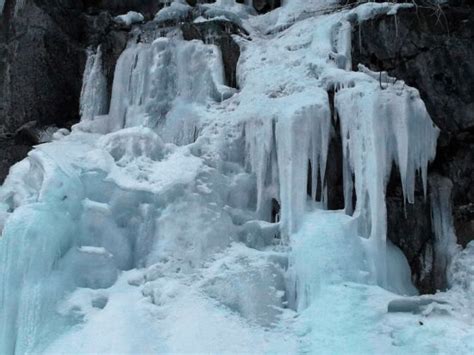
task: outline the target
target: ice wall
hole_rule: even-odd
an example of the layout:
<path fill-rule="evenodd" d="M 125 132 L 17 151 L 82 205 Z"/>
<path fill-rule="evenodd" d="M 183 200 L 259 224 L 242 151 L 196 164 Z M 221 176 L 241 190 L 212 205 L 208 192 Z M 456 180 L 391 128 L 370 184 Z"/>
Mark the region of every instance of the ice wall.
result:
<path fill-rule="evenodd" d="M 210 101 L 216 102 L 221 100 L 224 81 L 223 66 L 220 51 L 216 46 L 206 45 L 199 41 L 184 42 L 178 38 L 159 38 L 150 43 L 131 43 L 118 60 L 115 73 L 109 115 L 103 119 L 108 121 L 106 131 L 114 131 L 122 128 L 142 125 L 151 128 L 160 128 L 166 131 L 165 139 L 180 144 L 187 144 L 192 142 L 193 136 L 199 117 L 193 105 L 203 105 Z"/>
<path fill-rule="evenodd" d="M 16 165 L 0 190 L 0 272 L 0 307 L 2 311 L 0 322 L 0 353 L 8 354 L 41 351 L 64 330 L 83 320 L 73 310 L 57 313 L 59 302 L 76 288 L 104 289 L 113 285 L 121 271 L 160 263 L 170 270 L 192 270 L 200 266 L 207 257 L 227 246 L 235 237 L 236 231 L 229 215 L 223 211 L 219 193 L 209 194 L 205 182 L 195 182 L 202 166 L 202 159 L 191 154 L 190 148 L 164 143 L 159 133 L 170 142 L 185 145 L 196 140 L 201 112 L 211 103 L 219 103 L 226 91 L 220 52 L 217 47 L 197 41 L 185 42 L 178 37 L 160 38 L 150 43 L 136 43 L 134 38 L 118 61 L 114 81 L 110 111 L 106 114 L 108 108 L 105 77 L 103 73 L 101 47 L 89 52 L 84 75 L 80 109 L 81 121 L 69 136 L 57 137 L 57 141 L 38 147 L 23 161 Z M 225 186 L 213 170 L 208 170 L 202 178 Z"/>
<path fill-rule="evenodd" d="M 26 197 L 14 195 L 23 193 L 12 180 L 12 189 L 8 191 L 9 180 L 6 181 L 7 189 L 2 190 L 5 200 L 9 202 L 9 210 L 16 210 L 4 227 L 0 241 L 0 302 L 2 313 L 0 328 L 0 352 L 6 354 L 31 352 L 41 346 L 41 341 L 48 339 L 63 327 L 68 322 L 55 314 L 56 302 L 73 286 L 67 276 L 57 263 L 72 245 L 76 234 L 75 225 L 81 208 L 79 202 L 84 194 L 83 185 L 75 174 L 58 160 L 50 158 L 46 151 L 36 151 L 30 154 L 29 163 L 23 165 L 26 178 L 23 184 L 33 193 L 29 197 L 29 203 L 22 206 L 15 206 L 16 197 Z"/>

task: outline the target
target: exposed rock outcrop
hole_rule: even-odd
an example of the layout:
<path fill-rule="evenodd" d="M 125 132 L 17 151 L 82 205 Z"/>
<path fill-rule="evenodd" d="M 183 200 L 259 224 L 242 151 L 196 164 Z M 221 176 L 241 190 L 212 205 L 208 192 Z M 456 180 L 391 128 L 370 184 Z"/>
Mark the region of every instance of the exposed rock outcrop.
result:
<path fill-rule="evenodd" d="M 154 1 L 118 1 L 32 0 L 28 1 L 6 0 L 4 10 L 0 18 L 0 147 L 2 151 L 0 162 L 0 183 L 5 178 L 11 165 L 25 156 L 32 144 L 37 143 L 35 139 L 26 140 L 18 136 L 19 128 L 30 122 L 35 122 L 38 129 L 50 126 L 69 127 L 79 119 L 79 100 L 87 48 L 102 45 L 104 67 L 110 94 L 115 64 L 127 42 L 128 32 L 114 21 L 112 15 L 133 8 L 145 12 Z"/>

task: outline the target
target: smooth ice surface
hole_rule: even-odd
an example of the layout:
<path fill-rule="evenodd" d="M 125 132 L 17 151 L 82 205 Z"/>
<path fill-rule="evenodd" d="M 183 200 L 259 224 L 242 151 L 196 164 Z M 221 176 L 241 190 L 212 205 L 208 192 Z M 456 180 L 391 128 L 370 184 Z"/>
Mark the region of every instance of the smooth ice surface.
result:
<path fill-rule="evenodd" d="M 206 18 L 235 19 L 249 32 L 249 38 L 233 37 L 242 49 L 237 71 L 240 91 L 225 87 L 222 55 L 218 47 L 198 41 L 184 41 L 178 30 L 170 30 L 163 38 L 154 32 L 132 37 L 116 65 L 111 102 L 107 102 L 100 46 L 89 51 L 81 98 L 81 122 L 70 131 L 56 131 L 52 142 L 37 146 L 26 159 L 13 166 L 0 192 L 0 353 L 205 353 L 470 353 L 474 352 L 472 314 L 472 245 L 460 253 L 450 253 L 446 264 L 451 290 L 432 296 L 437 302 L 426 301 L 411 285 L 408 264 L 400 250 L 386 241 L 385 187 L 394 161 L 408 203 L 412 202 L 417 172 L 426 185 L 426 166 L 434 156 L 437 133 L 416 90 L 383 74 L 374 73 L 361 66 L 357 72 L 351 72 L 351 23 L 383 13 L 394 15 L 401 5 L 371 3 L 331 12 L 332 1 L 284 1 L 282 7 L 259 17 L 250 7 L 231 0 L 220 0 L 202 7 Z M 343 143 L 345 210 L 326 211 L 328 181 L 326 174 L 329 144 L 339 123 Z M 432 213 L 440 245 L 452 245 L 447 190 L 441 187 Z M 156 14 L 154 21 L 176 20 L 190 11 L 183 1 L 176 1 Z M 418 313 L 388 312 L 389 302 L 397 300 L 423 305 Z M 357 196 L 357 206 L 351 206 L 353 190 Z"/>

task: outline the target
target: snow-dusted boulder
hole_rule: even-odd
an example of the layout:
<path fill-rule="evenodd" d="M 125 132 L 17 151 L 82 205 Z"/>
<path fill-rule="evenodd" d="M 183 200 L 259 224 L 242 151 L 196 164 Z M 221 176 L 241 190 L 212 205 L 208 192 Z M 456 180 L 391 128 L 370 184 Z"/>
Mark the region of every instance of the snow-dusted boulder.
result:
<path fill-rule="evenodd" d="M 118 23 L 126 26 L 130 26 L 134 24 L 139 23 L 144 21 L 144 16 L 140 13 L 133 11 L 129 11 L 128 13 L 121 15 L 115 17 L 114 20 Z"/>

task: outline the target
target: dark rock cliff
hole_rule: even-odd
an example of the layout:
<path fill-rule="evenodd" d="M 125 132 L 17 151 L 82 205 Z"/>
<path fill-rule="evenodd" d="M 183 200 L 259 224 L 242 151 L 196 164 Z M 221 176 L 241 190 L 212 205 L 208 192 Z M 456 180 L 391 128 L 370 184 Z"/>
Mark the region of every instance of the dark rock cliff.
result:
<path fill-rule="evenodd" d="M 91 11 L 82 1 L 70 0 L 6 0 L 4 10 L 0 18 L 0 146 L 2 152 L 0 159 L 0 183 L 4 179 L 11 165 L 25 156 L 31 145 L 38 143 L 33 134 L 22 134 L 28 130 L 40 131 L 49 126 L 68 127 L 79 120 L 78 111 L 80 94 L 87 47 L 102 44 L 110 86 L 116 60 L 126 43 L 127 34 L 120 30 L 107 12 Z"/>
<path fill-rule="evenodd" d="M 459 244 L 464 246 L 474 238 L 474 187 L 471 183 L 474 177 L 474 76 L 474 8 L 472 4 L 460 1 L 458 6 L 445 6 L 437 10 L 424 7 L 399 10 L 397 16 L 383 16 L 364 22 L 353 30 L 353 63 L 355 68 L 359 62 L 376 71 L 387 71 L 391 75 L 418 89 L 434 122 L 441 130 L 436 159 L 430 167 L 430 175 L 443 175 L 453 182 L 452 196 L 454 223 Z M 432 225 L 430 199 L 425 200 L 420 188 L 414 205 L 408 205 L 405 211 L 397 176 L 393 174 L 387 193 L 388 221 L 388 238 L 400 247 L 407 257 L 411 267 L 415 283 L 422 292 L 433 292 L 446 286 L 435 274 L 436 253 L 433 252 L 435 237 Z"/>

